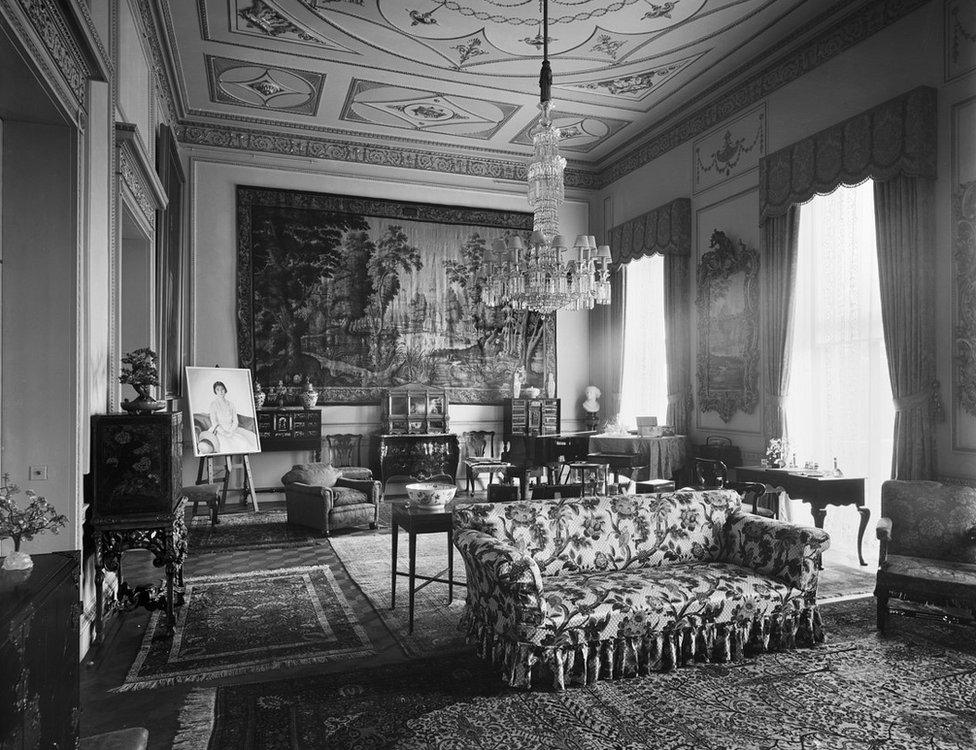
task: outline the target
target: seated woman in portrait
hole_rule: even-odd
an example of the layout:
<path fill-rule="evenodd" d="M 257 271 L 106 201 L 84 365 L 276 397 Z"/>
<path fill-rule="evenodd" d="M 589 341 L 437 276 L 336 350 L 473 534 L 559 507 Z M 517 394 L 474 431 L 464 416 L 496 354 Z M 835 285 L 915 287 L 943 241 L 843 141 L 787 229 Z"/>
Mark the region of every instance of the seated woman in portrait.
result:
<path fill-rule="evenodd" d="M 217 380 L 212 387 L 216 397 L 211 401 L 209 412 L 210 420 L 210 429 L 200 432 L 199 441 L 200 453 L 243 454 L 259 451 L 255 433 L 239 425 L 236 405 L 227 398 L 227 388 L 223 382 Z"/>

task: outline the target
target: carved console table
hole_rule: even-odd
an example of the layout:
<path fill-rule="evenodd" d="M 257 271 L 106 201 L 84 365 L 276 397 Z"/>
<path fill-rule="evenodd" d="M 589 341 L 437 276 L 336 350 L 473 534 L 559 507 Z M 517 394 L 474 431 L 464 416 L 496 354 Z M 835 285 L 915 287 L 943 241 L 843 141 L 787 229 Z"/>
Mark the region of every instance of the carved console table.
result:
<path fill-rule="evenodd" d="M 458 436 L 453 433 L 432 433 L 428 434 L 410 434 L 378 435 L 380 476 L 385 491 L 386 485 L 392 478 L 407 478 L 423 480 L 441 474 L 456 478 L 460 455 Z"/>
<path fill-rule="evenodd" d="M 100 518 L 92 522 L 93 529 L 96 603 L 95 626 L 95 643 L 101 643 L 103 610 L 103 584 L 105 571 L 115 572 L 119 578 L 115 605 L 126 612 L 141 605 L 151 610 L 165 608 L 168 627 L 172 630 L 175 626 L 175 607 L 182 605 L 183 565 L 187 551 L 187 529 L 184 517 L 186 500 L 182 500 L 172 513 L 111 519 Z M 158 586 L 139 586 L 133 589 L 125 582 L 122 567 L 123 552 L 131 549 L 144 549 L 153 553 L 153 566 L 164 568 L 166 577 L 166 592 L 160 591 Z"/>

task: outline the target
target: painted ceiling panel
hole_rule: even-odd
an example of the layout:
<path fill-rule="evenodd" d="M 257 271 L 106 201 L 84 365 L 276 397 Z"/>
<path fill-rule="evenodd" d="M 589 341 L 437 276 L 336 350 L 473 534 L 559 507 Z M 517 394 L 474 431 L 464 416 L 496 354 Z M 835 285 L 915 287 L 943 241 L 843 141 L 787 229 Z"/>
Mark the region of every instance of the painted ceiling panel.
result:
<path fill-rule="evenodd" d="M 541 0 L 170 0 L 161 2 L 177 64 L 178 96 L 194 123 L 239 121 L 286 134 L 297 130 L 359 141 L 484 152 L 510 157 L 531 153 L 531 131 L 538 113 L 538 80 L 542 43 Z M 845 4 L 837 0 L 549 0 L 550 55 L 554 76 L 555 113 L 568 157 L 581 165 L 596 164 L 672 113 L 693 102 L 741 66 L 799 38 L 862 0 Z"/>

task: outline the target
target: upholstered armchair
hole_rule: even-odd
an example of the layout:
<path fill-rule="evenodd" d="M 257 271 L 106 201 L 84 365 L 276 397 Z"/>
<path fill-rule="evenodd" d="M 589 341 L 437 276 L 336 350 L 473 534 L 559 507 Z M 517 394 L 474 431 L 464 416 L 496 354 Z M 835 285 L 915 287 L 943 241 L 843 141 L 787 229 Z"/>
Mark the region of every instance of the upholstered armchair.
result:
<path fill-rule="evenodd" d="M 349 478 L 342 475 L 342 470 L 325 463 L 297 464 L 281 478 L 284 486 L 288 523 L 315 528 L 327 536 L 335 529 L 367 524 L 372 529 L 377 528 L 378 513 L 380 498 L 380 482 L 370 480 Z"/>
<path fill-rule="evenodd" d="M 891 481 L 882 485 L 882 515 L 877 530 L 880 547 L 880 561 L 875 594 L 877 602 L 877 629 L 884 633 L 889 613 L 902 613 L 897 609 L 889 609 L 889 601 L 892 597 L 929 606 L 907 611 L 916 616 L 926 616 L 976 625 L 976 489 L 960 486 L 948 486 L 932 481 Z"/>

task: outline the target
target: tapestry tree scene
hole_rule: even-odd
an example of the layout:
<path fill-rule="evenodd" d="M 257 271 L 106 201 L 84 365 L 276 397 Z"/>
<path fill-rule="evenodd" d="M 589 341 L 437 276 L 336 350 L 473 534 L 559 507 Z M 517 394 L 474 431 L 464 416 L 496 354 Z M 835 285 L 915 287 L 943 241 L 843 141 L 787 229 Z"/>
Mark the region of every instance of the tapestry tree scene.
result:
<path fill-rule="evenodd" d="M 280 381 L 293 390 L 308 380 L 318 387 L 323 402 L 376 402 L 385 388 L 415 381 L 446 387 L 455 403 L 490 403 L 510 394 L 513 372 L 524 367 L 528 385 L 543 385 L 546 372 L 554 370 L 554 322 L 535 314 L 484 305 L 478 277 L 494 238 L 529 233 L 532 218 L 527 214 L 351 198 L 311 193 L 238 187 L 238 337 L 241 366 L 253 368 L 257 382 L 274 387 Z"/>

